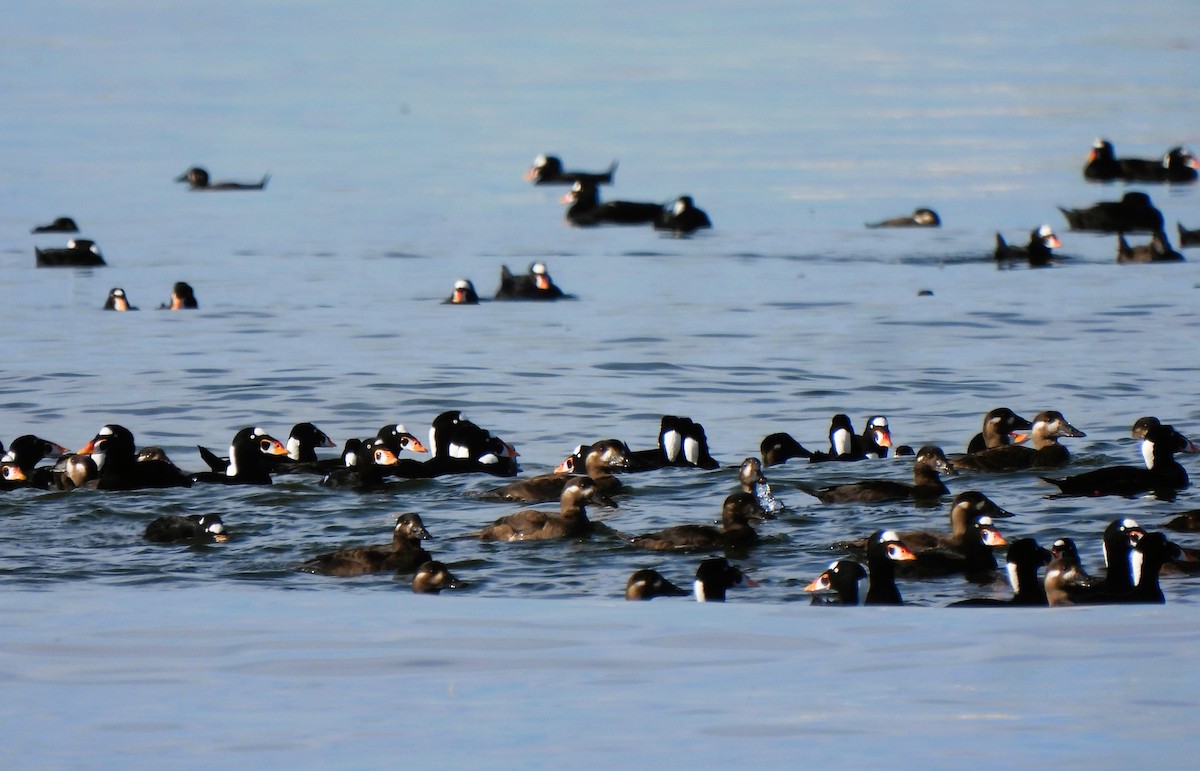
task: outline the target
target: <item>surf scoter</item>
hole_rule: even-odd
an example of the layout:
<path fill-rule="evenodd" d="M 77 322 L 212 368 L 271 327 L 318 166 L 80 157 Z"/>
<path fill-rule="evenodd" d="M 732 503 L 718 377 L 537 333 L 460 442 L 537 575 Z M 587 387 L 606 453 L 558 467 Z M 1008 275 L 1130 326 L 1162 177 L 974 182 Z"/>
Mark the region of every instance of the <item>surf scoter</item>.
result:
<path fill-rule="evenodd" d="M 478 305 L 479 301 L 479 297 L 471 281 L 467 279 L 457 279 L 454 284 L 452 293 L 442 304 Z"/>
<path fill-rule="evenodd" d="M 864 226 L 871 229 L 903 227 L 940 227 L 941 223 L 940 218 L 934 210 L 927 208 L 916 208 L 912 215 L 886 219 L 872 223 L 868 223 Z"/>
<path fill-rule="evenodd" d="M 397 456 L 380 440 L 376 438 L 366 441 L 353 438 L 346 441 L 342 456 L 343 465 L 326 473 L 319 482 L 322 487 L 350 489 L 361 491 L 371 491 L 383 489 L 387 486 L 386 476 L 398 462 Z"/>
<path fill-rule="evenodd" d="M 1044 224 L 1039 228 L 1031 231 L 1029 241 L 1026 246 L 1019 246 L 1009 245 L 1000 233 L 996 233 L 996 245 L 993 258 L 998 262 L 1017 261 L 1028 262 L 1030 266 L 1039 267 L 1048 265 L 1054 257 L 1052 249 L 1061 246 L 1061 242 L 1054 233 L 1052 227 L 1048 224 Z"/>
<path fill-rule="evenodd" d="M 1014 593 L 1012 599 L 1002 600 L 991 598 L 973 598 L 951 603 L 949 607 L 1044 607 L 1049 604 L 1043 582 L 1038 579 L 1038 570 L 1052 560 L 1051 552 L 1042 547 L 1032 538 L 1021 538 L 1011 544 L 1006 557 L 1007 576 Z"/>
<path fill-rule="evenodd" d="M 1163 229 L 1163 218 L 1161 212 L 1153 206 L 1148 195 L 1142 192 L 1127 192 L 1119 202 L 1100 202 L 1087 209 L 1071 209 L 1059 208 L 1073 230 L 1108 232 L 1155 232 Z"/>
<path fill-rule="evenodd" d="M 1121 177 L 1121 167 L 1115 156 L 1113 144 L 1106 139 L 1096 138 L 1088 155 L 1086 164 L 1083 168 L 1083 175 L 1086 179 L 1096 181 L 1111 181 Z"/>
<path fill-rule="evenodd" d="M 591 533 L 593 524 L 586 516 L 586 506 L 593 502 L 615 508 L 617 504 L 598 490 L 594 482 L 585 476 L 572 480 L 565 486 L 560 498 L 560 509 L 557 514 L 538 510 L 525 510 L 499 519 L 470 535 L 486 540 L 507 541 L 547 540 L 584 537 Z"/>
<path fill-rule="evenodd" d="M 539 185 L 584 183 L 593 185 L 612 184 L 613 176 L 617 167 L 617 162 L 613 161 L 609 168 L 603 172 L 564 171 L 562 162 L 558 157 L 550 155 L 538 155 L 533 165 L 525 174 L 525 179 Z"/>
<path fill-rule="evenodd" d="M 187 487 L 192 485 L 191 478 L 170 462 L 160 460 L 138 461 L 134 435 L 126 428 L 117 424 L 107 424 L 77 453 L 83 455 L 90 455 L 98 471 L 98 475 L 94 482 L 97 489 L 114 490 L 128 490 L 150 488 Z"/>
<path fill-rule="evenodd" d="M 131 305 L 124 289 L 119 287 L 115 287 L 110 290 L 103 308 L 104 310 L 119 311 L 135 311 L 139 309 Z"/>
<path fill-rule="evenodd" d="M 965 491 L 956 495 L 951 502 L 949 513 L 950 530 L 949 534 L 926 530 L 915 530 L 901 532 L 898 537 L 905 546 L 915 553 L 938 548 L 947 548 L 961 551 L 965 543 L 970 539 L 976 537 L 973 532 L 974 525 L 983 519 L 1010 518 L 1013 514 L 995 503 L 984 494 L 978 491 Z"/>
<path fill-rule="evenodd" d="M 787 432 L 778 432 L 767 435 L 760 444 L 760 452 L 764 465 L 768 466 L 779 465 L 793 458 L 800 458 L 811 459 L 813 453 L 805 448 Z"/>
<path fill-rule="evenodd" d="M 75 233 L 80 231 L 76 223 L 72 218 L 63 216 L 57 218 L 48 224 L 35 226 L 30 232 L 36 234 L 43 233 Z"/>
<path fill-rule="evenodd" d="M 987 449 L 1021 443 L 1028 437 L 1017 432 L 1029 430 L 1033 427 L 1029 420 L 1018 415 L 1008 408 L 996 408 L 985 414 L 981 432 L 975 435 L 968 444 L 967 453 L 975 453 Z"/>
<path fill-rule="evenodd" d="M 1068 464 L 1070 457 L 1068 449 L 1057 442 L 1059 437 L 1079 438 L 1087 435 L 1066 421 L 1065 417 L 1058 411 L 1044 411 L 1035 416 L 1030 429 L 1031 447 L 1017 444 L 1004 445 L 965 455 L 951 461 L 955 468 L 959 470 L 994 472 L 1012 471 L 1033 468 L 1055 468 Z"/>
<path fill-rule="evenodd" d="M 187 282 L 176 282 L 173 287 L 171 297 L 169 303 L 161 305 L 159 309 L 177 310 L 186 309 L 198 309 L 198 303 L 193 289 Z"/>
<path fill-rule="evenodd" d="M 915 555 L 900 542 L 894 530 L 877 531 L 870 536 L 867 543 L 868 590 L 863 605 L 903 605 L 902 597 L 895 583 L 895 563 L 916 560 Z"/>
<path fill-rule="evenodd" d="M 731 564 L 724 558 L 711 558 L 701 562 L 697 570 L 693 588 L 696 600 L 700 602 L 725 602 L 727 590 L 742 584 L 753 587 L 758 585 L 737 567 Z"/>
<path fill-rule="evenodd" d="M 836 414 L 832 417 L 829 432 L 829 450 L 825 452 L 815 452 L 809 457 L 810 462 L 839 461 L 856 461 L 866 458 L 860 437 L 856 433 L 852 425 L 851 419 L 846 414 Z"/>
<path fill-rule="evenodd" d="M 531 264 L 528 274 L 518 275 L 514 274 L 504 265 L 501 269 L 500 285 L 495 296 L 495 300 L 530 300 L 549 301 L 572 298 L 566 294 L 553 282 L 544 263 L 536 262 Z"/>
<path fill-rule="evenodd" d="M 0 445 L 0 455 L 3 461 L 14 463 L 20 467 L 25 476 L 32 481 L 35 471 L 39 470 L 37 466 L 43 460 L 67 455 L 70 451 L 58 443 L 30 434 L 26 434 L 18 437 L 11 442 L 6 453 Z M 50 467 L 44 467 L 48 471 Z"/>
<path fill-rule="evenodd" d="M 689 467 L 710 470 L 718 468 L 720 464 L 711 456 L 704 427 L 687 416 L 664 415 L 660 420 L 657 445 L 655 449 L 630 451 L 627 471 L 647 471 L 667 467 Z"/>
<path fill-rule="evenodd" d="M 1119 164 L 1122 177 L 1128 181 L 1170 183 L 1193 182 L 1197 179 L 1200 163 L 1188 150 L 1181 146 L 1172 147 L 1161 159 L 1146 160 L 1142 159 L 1120 159 Z"/>
<path fill-rule="evenodd" d="M 419 566 L 411 584 L 412 592 L 420 594 L 437 594 L 446 589 L 458 588 L 463 586 L 462 582 L 452 573 L 446 565 L 440 562 L 431 560 L 424 563 Z"/>
<path fill-rule="evenodd" d="M 1113 495 L 1130 496 L 1150 492 L 1169 498 L 1178 490 L 1189 486 L 1188 472 L 1173 458 L 1176 452 L 1194 453 L 1199 451 L 1195 445 L 1171 426 L 1160 423 L 1156 418 L 1142 418 L 1134 425 L 1133 436 L 1141 439 L 1145 467 L 1122 465 L 1106 467 L 1064 478 L 1040 477 L 1059 488 L 1061 494 L 1089 496 Z"/>
<path fill-rule="evenodd" d="M 1184 256 L 1173 249 L 1165 233 L 1160 230 L 1154 233 L 1149 243 L 1142 245 L 1130 246 L 1122 234 L 1118 234 L 1116 261 L 1120 264 L 1162 262 L 1179 262 L 1184 260 Z"/>
<path fill-rule="evenodd" d="M 749 520 L 759 511 L 755 497 L 743 491 L 728 495 L 722 506 L 722 529 L 707 525 L 678 525 L 654 532 L 628 538 L 632 546 L 657 551 L 685 551 L 735 549 L 755 545 L 759 539 Z"/>
<path fill-rule="evenodd" d="M 93 241 L 85 239 L 71 239 L 66 248 L 54 248 L 44 249 L 35 247 L 36 267 L 92 267 L 105 266 L 106 264 L 98 246 Z"/>
<path fill-rule="evenodd" d="M 653 224 L 655 229 L 671 231 L 678 235 L 686 235 L 700 229 L 712 228 L 712 224 L 706 212 L 696 207 L 691 196 L 684 195 L 677 198 L 675 202 L 668 207 L 662 208 L 658 218 Z"/>
<path fill-rule="evenodd" d="M 925 446 L 917 453 L 913 467 L 914 483 L 909 484 L 893 480 L 873 479 L 847 484 L 817 488 L 797 482 L 797 487 L 826 503 L 865 502 L 887 502 L 904 500 L 931 501 L 950 493 L 940 478 L 939 472 L 952 475 L 956 473 L 941 449 L 933 446 Z"/>
<path fill-rule="evenodd" d="M 662 576 L 658 571 L 651 569 L 640 569 L 633 572 L 626 581 L 625 599 L 631 601 L 641 601 L 648 600 L 661 596 L 687 596 L 690 592 L 675 585 Z"/>
<path fill-rule="evenodd" d="M 654 224 L 662 218 L 664 209 L 663 204 L 653 203 L 618 201 L 601 202 L 596 184 L 576 182 L 570 192 L 563 196 L 561 203 L 569 205 L 565 215 L 566 221 L 571 225 L 584 227 L 604 224 L 625 225 Z"/>
<path fill-rule="evenodd" d="M 160 516 L 148 524 L 144 532 L 144 539 L 156 543 L 168 543 L 214 541 L 221 542 L 228 540 L 229 535 L 219 514 L 206 514 L 185 516 L 173 515 Z"/>
<path fill-rule="evenodd" d="M 0 461 L 0 491 L 7 491 L 21 488 L 29 486 L 29 482 L 24 472 L 15 462 L 9 461 Z"/>
<path fill-rule="evenodd" d="M 272 484 L 271 472 L 275 464 L 270 457 L 287 455 L 287 450 L 281 442 L 265 432 L 261 428 L 247 427 L 238 431 L 232 440 L 229 450 L 229 462 L 223 471 L 212 470 L 191 475 L 193 482 L 233 485 L 247 484 L 256 485 L 267 485 Z"/>
<path fill-rule="evenodd" d="M 979 516 L 969 523 L 966 534 L 957 546 L 940 546 L 913 552 L 916 559 L 896 568 L 898 574 L 905 576 L 923 578 L 948 575 L 963 574 L 970 580 L 981 580 L 997 568 L 993 548 L 1008 544 L 989 516 Z"/>
<path fill-rule="evenodd" d="M 886 458 L 891 447 L 893 446 L 888 419 L 882 415 L 875 415 L 869 417 L 861 437 L 861 446 L 866 458 Z"/>
<path fill-rule="evenodd" d="M 421 477 L 448 474 L 481 472 L 499 476 L 513 476 L 520 470 L 516 459 L 519 455 L 514 446 L 469 420 L 459 410 L 449 410 L 438 415 L 431 423 L 428 448 L 432 457 L 423 464 L 404 464 L 404 468 L 398 468 L 395 473 L 401 476 Z M 416 465 L 425 466 L 419 470 Z"/>
<path fill-rule="evenodd" d="M 203 167 L 192 167 L 175 179 L 176 182 L 186 182 L 191 190 L 199 190 L 203 191 L 216 190 L 260 190 L 264 189 L 269 179 L 269 174 L 265 175 L 257 182 L 248 183 L 223 181 L 219 182 L 212 181 L 208 172 Z"/>
<path fill-rule="evenodd" d="M 598 441 L 568 457 L 555 472 L 515 482 L 480 493 L 483 500 L 502 501 L 543 502 L 559 499 L 565 486 L 575 475 L 578 470 L 584 470 L 587 476 L 595 482 L 599 491 L 607 495 L 617 494 L 622 488 L 622 482 L 609 472 L 627 468 L 629 450 L 622 441 L 612 439 Z M 580 467 L 574 459 L 580 454 L 584 458 Z"/>
<path fill-rule="evenodd" d="M 869 578 L 866 569 L 858 562 L 851 560 L 839 560 L 834 562 L 814 580 L 804 587 L 804 591 L 814 593 L 811 605 L 836 605 L 855 606 L 859 604 L 861 582 Z M 825 596 L 832 593 L 833 597 Z"/>
<path fill-rule="evenodd" d="M 397 516 L 391 543 L 347 548 L 338 551 L 319 555 L 303 562 L 299 567 L 299 571 L 341 577 L 348 577 L 385 572 L 397 573 L 415 570 L 433 559 L 419 543 L 431 537 L 418 514 L 410 512 Z"/>

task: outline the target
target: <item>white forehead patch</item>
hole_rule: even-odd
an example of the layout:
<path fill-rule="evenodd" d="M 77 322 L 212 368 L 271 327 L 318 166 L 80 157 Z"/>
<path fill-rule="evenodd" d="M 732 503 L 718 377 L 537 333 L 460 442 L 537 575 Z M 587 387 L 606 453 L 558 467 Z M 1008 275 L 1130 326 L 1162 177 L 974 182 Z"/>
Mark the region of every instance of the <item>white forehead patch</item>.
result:
<path fill-rule="evenodd" d="M 1140 527 L 1138 523 L 1134 519 L 1128 518 L 1121 520 L 1120 525 L 1126 529 L 1132 528 L 1136 528 Z"/>
<path fill-rule="evenodd" d="M 900 540 L 896 531 L 889 530 L 884 532 L 880 535 L 879 540 L 880 542 L 895 541 Z"/>
<path fill-rule="evenodd" d="M 547 273 L 547 269 L 544 263 L 538 263 L 534 264 L 531 269 L 531 273 L 539 275 L 543 275 Z"/>
<path fill-rule="evenodd" d="M 985 526 L 993 526 L 993 520 L 988 516 L 981 516 L 976 520 L 978 524 Z"/>
<path fill-rule="evenodd" d="M 548 162 L 548 158 L 545 154 L 536 156 L 534 163 L 535 166 L 545 166 Z"/>
<path fill-rule="evenodd" d="M 100 436 L 110 436 L 115 433 L 113 429 L 109 426 L 105 424 L 100 430 L 98 434 Z"/>
<path fill-rule="evenodd" d="M 464 279 L 460 279 L 455 281 L 454 287 L 455 289 L 464 290 L 470 287 L 470 282 Z"/>
<path fill-rule="evenodd" d="M 1050 224 L 1044 224 L 1039 228 L 1038 233 L 1042 238 L 1046 238 L 1054 235 L 1053 229 Z"/>

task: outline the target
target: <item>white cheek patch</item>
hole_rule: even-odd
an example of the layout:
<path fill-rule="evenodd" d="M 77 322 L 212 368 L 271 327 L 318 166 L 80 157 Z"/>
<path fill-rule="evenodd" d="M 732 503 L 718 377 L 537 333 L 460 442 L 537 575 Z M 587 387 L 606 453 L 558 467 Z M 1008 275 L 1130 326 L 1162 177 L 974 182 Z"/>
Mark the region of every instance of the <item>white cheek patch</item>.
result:
<path fill-rule="evenodd" d="M 832 444 L 836 455 L 843 455 L 850 452 L 851 438 L 850 432 L 844 429 L 839 429 L 831 435 Z"/>

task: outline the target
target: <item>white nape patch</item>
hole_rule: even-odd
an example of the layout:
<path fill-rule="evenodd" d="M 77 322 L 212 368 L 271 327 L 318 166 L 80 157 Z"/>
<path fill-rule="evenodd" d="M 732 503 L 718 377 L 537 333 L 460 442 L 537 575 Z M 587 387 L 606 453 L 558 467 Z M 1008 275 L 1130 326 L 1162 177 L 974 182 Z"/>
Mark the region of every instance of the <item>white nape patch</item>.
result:
<path fill-rule="evenodd" d="M 1130 552 L 1129 559 L 1134 586 L 1140 585 L 1142 577 L 1144 560 L 1142 552 L 1135 549 Z"/>
<path fill-rule="evenodd" d="M 437 454 L 437 450 L 436 431 L 432 426 L 429 431 L 429 450 L 430 454 L 436 456 Z"/>
<path fill-rule="evenodd" d="M 1109 555 L 1108 548 L 1106 543 L 1102 543 L 1103 560 L 1106 569 L 1110 567 L 1109 559 Z"/>
<path fill-rule="evenodd" d="M 673 462 L 679 458 L 682 444 L 682 436 L 678 431 L 672 430 L 668 430 L 661 436 L 662 447 L 668 460 Z"/>
<path fill-rule="evenodd" d="M 297 461 L 300 459 L 301 444 L 299 440 L 293 437 L 288 437 L 287 446 L 288 456 Z"/>
<path fill-rule="evenodd" d="M 344 459 L 344 465 L 348 467 L 358 466 L 359 461 L 357 452 L 351 451 L 345 454 Z"/>
<path fill-rule="evenodd" d="M 856 580 L 857 590 L 860 603 L 861 603 L 866 594 L 869 589 L 869 582 L 868 578 L 861 578 Z"/>
<path fill-rule="evenodd" d="M 707 602 L 707 598 L 705 592 L 703 582 L 699 580 L 695 580 L 693 584 L 695 596 L 698 602 Z"/>
<path fill-rule="evenodd" d="M 452 443 L 451 443 L 448 450 L 450 457 L 466 459 L 470 457 L 470 452 L 468 448 L 464 446 Z"/>
<path fill-rule="evenodd" d="M 1006 564 L 1006 568 L 1008 580 L 1015 594 L 1020 594 L 1020 583 L 1018 575 L 1018 566 L 1015 564 L 1010 562 Z"/>
<path fill-rule="evenodd" d="M 852 437 L 849 431 L 842 429 L 837 429 L 831 436 L 832 443 L 835 454 L 840 455 L 847 454 L 850 450 Z"/>
<path fill-rule="evenodd" d="M 879 538 L 879 542 L 897 541 L 899 540 L 898 535 L 896 531 L 887 530 L 882 533 Z"/>
<path fill-rule="evenodd" d="M 687 210 L 687 206 L 685 201 L 681 198 L 676 200 L 673 208 L 673 212 L 675 216 L 680 216 Z"/>
<path fill-rule="evenodd" d="M 1152 470 L 1154 467 L 1154 443 L 1148 440 L 1144 440 L 1142 443 L 1141 450 L 1143 458 L 1147 468 Z"/>
<path fill-rule="evenodd" d="M 233 445 L 231 443 L 229 450 L 229 462 L 226 471 L 226 475 L 232 477 L 238 474 L 236 455 Z"/>
<path fill-rule="evenodd" d="M 683 449 L 684 457 L 690 464 L 697 465 L 700 459 L 699 453 L 700 449 L 700 444 L 694 438 L 686 437 L 683 442 Z"/>

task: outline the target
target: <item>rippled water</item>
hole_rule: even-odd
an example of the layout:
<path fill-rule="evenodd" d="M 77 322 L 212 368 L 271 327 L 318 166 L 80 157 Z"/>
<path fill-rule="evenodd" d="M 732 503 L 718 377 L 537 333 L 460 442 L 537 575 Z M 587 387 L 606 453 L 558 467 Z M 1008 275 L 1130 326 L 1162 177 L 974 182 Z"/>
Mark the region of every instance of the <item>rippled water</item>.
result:
<path fill-rule="evenodd" d="M 217 4 L 172 8 L 52 2 L 18 12 L 0 48 L 1 91 L 14 119 L 1 126 L 5 365 L 0 377 L 3 440 L 31 432 L 77 448 L 105 422 L 120 422 L 190 471 L 203 468 L 194 445 L 223 448 L 238 428 L 257 424 L 282 437 L 294 422 L 313 421 L 340 442 L 398 420 L 421 433 L 438 412 L 455 408 L 517 445 L 526 474 L 550 470 L 577 444 L 611 436 L 651 448 L 661 414 L 686 414 L 704 424 L 721 471 L 664 470 L 625 478 L 631 489 L 605 523 L 629 533 L 716 519 L 738 463 L 777 430 L 820 448 L 832 413 L 888 414 L 897 441 L 961 451 L 989 408 L 1006 405 L 1027 416 L 1057 408 L 1089 436 L 1069 442 L 1078 468 L 1138 461 L 1129 425 L 1151 413 L 1196 436 L 1197 275 L 1193 265 L 1115 266 L 1115 237 L 1069 232 L 1055 208 L 1120 197 L 1124 186 L 1084 184 L 1078 172 L 1094 135 L 1110 137 L 1122 154 L 1150 156 L 1195 137 L 1194 5 L 1099 10 L 1088 3 L 932 6 L 691 5 L 685 19 L 662 7 L 519 4 L 506 16 L 484 4 Z M 173 640 L 193 638 L 190 622 L 165 612 L 175 595 L 203 605 L 205 629 L 239 629 L 287 649 L 296 617 L 333 618 L 386 649 L 391 618 L 471 627 L 472 651 L 526 651 L 515 680 L 539 671 L 529 650 L 546 641 L 590 663 L 564 683 L 563 701 L 590 700 L 602 669 L 591 646 L 629 646 L 630 628 L 687 661 L 697 651 L 672 642 L 700 634 L 715 677 L 808 686 L 796 655 L 768 656 L 681 603 L 656 612 L 613 606 L 631 569 L 649 565 L 686 584 L 700 557 L 645 555 L 604 536 L 577 543 L 485 544 L 457 537 L 515 509 L 473 499 L 493 478 L 446 476 L 365 495 L 324 489 L 310 479 L 286 479 L 270 488 L 4 494 L 0 601 L 29 631 L 0 634 L 9 655 L 46 644 L 61 623 L 102 638 L 86 662 L 120 658 L 106 635 L 143 637 L 152 670 L 171 668 Z M 933 662 L 944 634 L 969 647 L 974 623 L 933 611 L 835 621 L 808 609 L 802 587 L 834 557 L 830 543 L 880 527 L 943 526 L 945 508 L 822 506 L 793 485 L 911 474 L 902 460 L 769 469 L 786 514 L 761 528 L 766 543 L 737 558 L 762 586 L 735 592 L 737 628 L 776 635 L 769 647 L 808 649 L 850 630 L 868 647 L 829 654 L 844 679 L 822 678 L 817 696 L 845 688 L 847 718 L 877 725 L 890 714 L 856 666 L 860 656 L 903 647 Z M 561 224 L 560 189 L 529 187 L 520 176 L 538 152 L 559 152 L 572 167 L 620 166 L 609 197 L 659 201 L 690 192 L 717 227 L 687 240 L 636 229 L 573 230 Z M 980 489 L 1018 516 L 1001 524 L 1007 536 L 1074 536 L 1098 571 L 1100 530 L 1121 515 L 1155 528 L 1174 512 L 1199 506 L 1190 490 L 1174 501 L 1053 499 L 1034 474 L 955 478 L 951 490 Z M 386 541 L 394 513 L 419 510 L 435 538 L 429 549 L 471 585 L 433 611 L 390 576 L 338 580 L 296 573 L 300 560 L 343 545 Z M 670 688 L 689 706 L 712 694 L 640 671 L 614 680 L 613 698 L 649 709 L 648 726 L 683 744 L 717 723 L 739 738 L 779 735 L 778 724 L 745 718 L 745 703 L 662 709 L 653 693 Z M 1124 633 L 1142 622 L 1098 608 L 1052 620 L 1021 614 L 1012 650 L 1029 653 L 1060 634 L 1103 661 L 1124 654 Z M 502 264 L 521 270 L 536 258 L 577 301 L 441 306 L 455 278 L 466 276 L 490 296 Z M 31 250 L 61 240 L 27 230 L 64 213 L 102 247 L 110 266 L 92 271 L 35 270 Z M 200 549 L 151 546 L 139 534 L 154 515 L 220 511 L 237 537 Z M 989 258 L 997 230 L 1013 242 L 1044 221 L 1058 227 L 1066 260 L 1049 270 L 997 270 Z M 144 724 L 131 707 L 109 725 L 87 722 L 86 740 L 122 750 L 154 733 L 177 747 L 180 726 Z M 1168 608 L 1138 611 L 1163 651 L 1179 650 L 1162 619 L 1194 612 L 1195 580 L 1165 579 Z M 194 163 L 227 180 L 273 175 L 264 193 L 192 194 L 170 180 Z M 900 584 L 908 602 L 924 606 L 1007 589 L 950 579 Z M 40 700 L 74 657 L 49 647 L 34 674 L 4 676 L 22 696 Z M 1200 227 L 1197 186 L 1149 189 L 1168 222 Z M 862 224 L 923 205 L 939 210 L 945 227 L 924 233 L 863 230 Z M 198 313 L 154 313 L 177 279 L 197 287 Z M 1030 712 L 1025 697 L 992 693 L 963 712 Z M 239 643 L 182 653 L 234 659 L 218 680 L 243 678 Z M 107 289 L 120 285 L 142 313 L 101 313 Z M 1190 698 L 1150 707 L 1167 724 L 1196 705 Z M 365 656 L 356 644 L 325 630 L 335 658 Z M 425 663 L 434 676 L 460 672 L 465 654 Z M 923 682 L 958 688 L 959 674 L 926 669 Z M 336 705 L 349 701 L 328 675 L 316 687 Z M 1015 654 L 991 665 L 1035 677 Z M 280 758 L 299 757 L 305 746 L 280 739 Z M 586 641 L 566 632 L 596 614 Z M 1091 713 L 1067 708 L 1066 722 L 1086 726 Z M 521 704 L 538 697 L 500 677 Z M 164 690 L 149 689 L 143 702 L 161 710 Z M 535 630 L 512 640 L 506 618 Z M 50 623 L 21 615 L 44 602 Z M 124 667 L 106 685 L 141 681 Z M 263 756 L 240 744 L 234 763 Z M 272 688 L 298 672 L 280 664 Z M 557 751 L 596 751 L 577 739 Z M 1067 752 L 1096 737 L 1073 733 Z M 261 728 L 290 733 L 284 717 Z"/>

